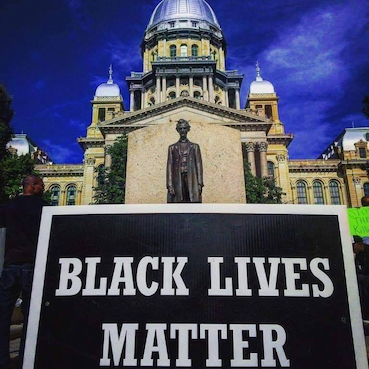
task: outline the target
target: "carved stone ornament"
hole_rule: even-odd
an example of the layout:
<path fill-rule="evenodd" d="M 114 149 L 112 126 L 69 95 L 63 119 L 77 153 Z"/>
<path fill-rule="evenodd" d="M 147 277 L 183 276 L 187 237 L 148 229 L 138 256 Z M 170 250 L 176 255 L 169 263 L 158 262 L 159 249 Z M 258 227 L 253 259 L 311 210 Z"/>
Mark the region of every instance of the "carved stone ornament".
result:
<path fill-rule="evenodd" d="M 246 150 L 247 152 L 251 152 L 255 151 L 255 143 L 251 142 L 247 142 L 245 145 Z"/>
<path fill-rule="evenodd" d="M 268 147 L 268 143 L 266 142 L 260 142 L 258 143 L 259 151 L 262 152 L 266 152 Z"/>
<path fill-rule="evenodd" d="M 353 182 L 355 186 L 357 186 L 361 184 L 361 179 L 358 177 L 353 177 Z"/>
<path fill-rule="evenodd" d="M 93 166 L 95 164 L 96 160 L 95 158 L 87 158 L 85 161 L 86 165 Z"/>
<path fill-rule="evenodd" d="M 278 162 L 282 162 L 286 160 L 286 156 L 281 154 L 279 155 L 276 156 L 276 157 L 278 161 Z"/>

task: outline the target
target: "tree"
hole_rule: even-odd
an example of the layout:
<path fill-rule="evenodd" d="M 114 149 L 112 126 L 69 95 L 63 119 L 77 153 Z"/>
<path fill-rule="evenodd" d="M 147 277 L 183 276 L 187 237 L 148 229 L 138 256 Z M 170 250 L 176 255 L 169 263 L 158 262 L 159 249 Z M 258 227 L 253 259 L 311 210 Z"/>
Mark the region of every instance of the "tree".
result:
<path fill-rule="evenodd" d="M 252 174 L 249 163 L 244 159 L 245 184 L 247 203 L 277 204 L 282 204 L 282 195 L 284 195 L 281 188 L 276 185 L 275 180 L 268 177 L 260 178 L 257 177 Z"/>
<path fill-rule="evenodd" d="M 98 186 L 94 188 L 95 192 L 94 199 L 94 204 L 120 204 L 125 202 L 126 169 L 127 157 L 128 139 L 126 133 L 118 138 L 112 146 L 107 149 L 107 154 L 111 156 L 111 165 L 109 169 L 101 166 L 96 169 Z"/>
<path fill-rule="evenodd" d="M 7 152 L 6 147 L 7 143 L 11 140 L 13 134 L 13 130 L 10 125 L 11 120 L 14 114 L 14 110 L 13 110 L 11 105 L 12 103 L 12 99 L 8 93 L 3 85 L 0 85 L 0 161 L 6 156 Z"/>
<path fill-rule="evenodd" d="M 13 134 L 13 130 L 10 124 L 12 118 L 14 114 L 11 104 L 12 104 L 12 99 L 3 85 L 0 85 L 0 204 L 6 202 L 10 199 L 18 195 L 22 192 L 22 185 L 21 185 L 23 178 L 30 174 L 36 174 L 34 167 L 34 160 L 28 155 L 17 156 L 17 154 L 9 152 L 6 147 L 7 143 L 11 140 Z"/>
<path fill-rule="evenodd" d="M 363 113 L 365 117 L 369 119 L 369 95 L 366 95 L 363 100 L 362 102 L 364 105 L 364 106 L 362 110 Z"/>
<path fill-rule="evenodd" d="M 27 175 L 32 174 L 37 174 L 34 169 L 35 163 L 30 154 L 18 156 L 15 154 L 11 156 L 8 152 L 0 163 L 0 203 L 5 203 L 10 199 L 15 197 L 22 193 L 22 181 Z"/>

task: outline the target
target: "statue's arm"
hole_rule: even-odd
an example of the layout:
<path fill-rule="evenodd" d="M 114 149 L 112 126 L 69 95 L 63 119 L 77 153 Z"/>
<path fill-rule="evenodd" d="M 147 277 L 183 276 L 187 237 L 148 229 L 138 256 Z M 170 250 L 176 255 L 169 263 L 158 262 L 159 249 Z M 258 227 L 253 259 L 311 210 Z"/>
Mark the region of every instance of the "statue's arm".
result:
<path fill-rule="evenodd" d="M 169 146 L 168 149 L 167 169 L 167 188 L 169 192 L 173 195 L 174 194 L 173 181 L 173 159 L 171 146 Z"/>
<path fill-rule="evenodd" d="M 197 145 L 196 148 L 196 167 L 198 179 L 198 185 L 202 187 L 204 186 L 203 181 L 203 167 L 202 162 L 201 151 L 199 145 Z"/>

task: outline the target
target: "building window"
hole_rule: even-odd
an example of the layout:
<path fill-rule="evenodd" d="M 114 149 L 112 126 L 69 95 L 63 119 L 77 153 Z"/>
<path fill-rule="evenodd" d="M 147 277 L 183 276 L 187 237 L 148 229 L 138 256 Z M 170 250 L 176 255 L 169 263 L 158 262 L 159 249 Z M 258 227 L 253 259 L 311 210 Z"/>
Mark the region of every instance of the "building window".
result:
<path fill-rule="evenodd" d="M 171 45 L 170 48 L 170 57 L 176 57 L 177 55 L 177 50 L 176 45 Z"/>
<path fill-rule="evenodd" d="M 268 164 L 268 174 L 269 178 L 274 179 L 275 175 L 274 170 L 274 163 L 269 161 L 268 160 L 267 166 Z"/>
<path fill-rule="evenodd" d="M 170 28 L 174 28 L 175 26 L 175 22 L 169 22 L 169 24 Z"/>
<path fill-rule="evenodd" d="M 76 203 L 76 186 L 74 185 L 72 185 L 68 187 L 67 192 L 67 201 L 66 205 L 75 205 Z"/>
<path fill-rule="evenodd" d="M 169 98 L 171 99 L 175 99 L 176 97 L 176 93 L 172 91 L 172 92 L 169 93 Z"/>
<path fill-rule="evenodd" d="M 364 196 L 369 196 L 369 183 L 364 183 L 363 187 L 364 191 Z"/>
<path fill-rule="evenodd" d="M 192 27 L 197 27 L 198 23 L 197 21 L 192 21 Z"/>
<path fill-rule="evenodd" d="M 367 156 L 366 149 L 364 148 L 359 148 L 359 154 L 360 158 L 366 158 Z"/>
<path fill-rule="evenodd" d="M 199 91 L 195 91 L 194 94 L 194 98 L 200 99 L 201 97 L 201 93 Z"/>
<path fill-rule="evenodd" d="M 331 181 L 329 184 L 331 200 L 331 203 L 334 205 L 340 205 L 341 203 L 339 187 L 339 185 L 337 181 Z"/>
<path fill-rule="evenodd" d="M 306 186 L 304 182 L 298 182 L 296 186 L 297 190 L 297 194 L 298 204 L 308 204 L 307 197 L 307 195 Z"/>
<path fill-rule="evenodd" d="M 180 48 L 180 53 L 181 57 L 187 57 L 188 55 L 188 49 L 187 45 L 181 45 Z"/>
<path fill-rule="evenodd" d="M 265 105 L 265 115 L 266 115 L 268 119 L 272 119 L 272 106 L 270 105 Z"/>
<path fill-rule="evenodd" d="M 105 121 L 105 115 L 106 113 L 105 108 L 99 108 L 98 111 L 98 120 L 101 122 Z"/>
<path fill-rule="evenodd" d="M 192 45 L 191 49 L 191 53 L 193 57 L 198 57 L 198 46 L 196 45 Z"/>
<path fill-rule="evenodd" d="M 49 190 L 51 196 L 50 197 L 50 204 L 53 206 L 57 206 L 59 205 L 60 193 L 60 187 L 55 185 L 53 186 L 51 186 Z"/>
<path fill-rule="evenodd" d="M 324 204 L 323 189 L 322 185 L 320 182 L 316 181 L 313 184 L 313 185 L 314 203 L 318 205 Z"/>

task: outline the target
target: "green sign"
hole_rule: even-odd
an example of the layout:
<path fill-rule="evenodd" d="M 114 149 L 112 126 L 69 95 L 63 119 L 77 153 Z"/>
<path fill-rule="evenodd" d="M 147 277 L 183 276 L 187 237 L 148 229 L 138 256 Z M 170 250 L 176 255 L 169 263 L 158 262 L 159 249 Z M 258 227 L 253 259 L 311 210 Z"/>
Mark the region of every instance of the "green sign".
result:
<path fill-rule="evenodd" d="M 363 207 L 361 208 L 354 208 L 348 209 L 348 216 L 350 228 L 350 231 L 351 235 L 357 235 L 363 237 L 369 237 L 369 207 Z"/>

